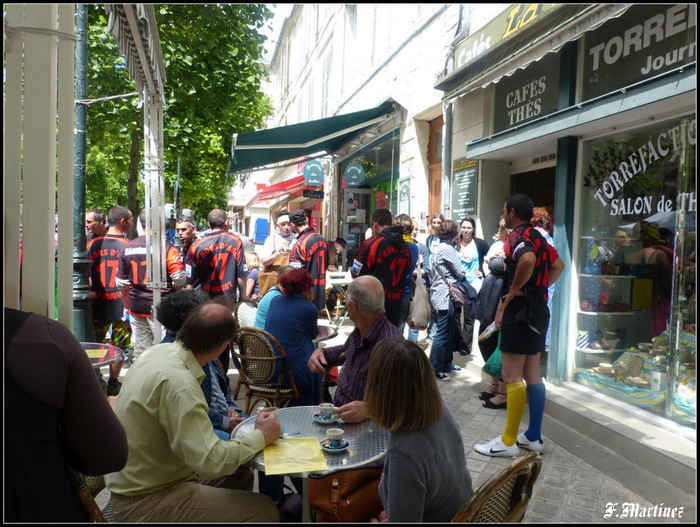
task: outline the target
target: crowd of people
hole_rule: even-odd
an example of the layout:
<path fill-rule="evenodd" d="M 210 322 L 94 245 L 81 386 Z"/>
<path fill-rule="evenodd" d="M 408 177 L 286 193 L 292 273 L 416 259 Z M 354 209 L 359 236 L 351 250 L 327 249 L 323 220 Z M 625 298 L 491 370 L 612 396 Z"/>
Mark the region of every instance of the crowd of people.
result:
<path fill-rule="evenodd" d="M 300 396 L 293 405 L 319 405 L 323 372 L 345 359 L 332 399 L 338 416 L 348 424 L 370 419 L 391 432 L 379 493 L 385 509 L 378 519 L 393 521 L 449 521 L 473 490 L 460 432 L 436 386 L 461 368 L 453 363 L 453 353 L 470 354 L 476 319 L 482 328 L 494 322 L 499 332 L 478 344 L 486 360 L 500 340 L 504 371 L 482 395 L 486 408 L 507 408 L 505 434 L 484 445 L 476 445 L 476 451 L 489 456 L 517 455 L 518 448 L 542 451 L 541 427 L 545 392 L 539 372 L 539 354 L 543 351 L 549 321 L 548 292 L 564 267 L 555 250 L 531 224 L 533 204 L 525 195 L 507 198 L 498 234 L 492 247 L 476 236 L 475 221 L 468 217 L 458 224 L 437 214 L 431 218 L 432 234 L 424 245 L 416 240 L 417 224 L 410 216 L 379 208 L 371 214 L 371 236 L 358 247 L 348 267 L 352 278 L 342 301 L 354 327 L 343 344 L 317 348 L 319 312 L 327 308 L 326 274 L 342 267 L 339 257 L 348 244 L 340 237 L 331 244 L 310 224 L 306 210 L 284 211 L 276 216 L 276 231 L 270 235 L 259 253 L 245 253 L 242 241 L 230 231 L 226 211 L 215 209 L 208 214 L 209 233 L 198 238 L 194 219 L 184 215 L 175 222 L 181 250 L 169 243 L 163 249 L 167 272 L 156 303 L 147 272 L 146 234 L 128 240 L 134 217 L 127 208 L 116 206 L 108 212 L 109 226 L 100 210 L 86 214 L 96 330 L 98 342 L 114 336 L 115 329 L 130 327 L 133 347 L 123 385 L 118 385 L 119 365 L 110 370 L 108 394 L 119 394 L 115 409 L 118 421 L 105 424 L 120 431 L 110 439 L 129 453 L 110 465 L 94 465 L 105 472 L 114 515 L 120 521 L 277 521 L 283 481 L 260 476 L 258 492 L 252 492 L 254 477 L 246 462 L 280 437 L 280 422 L 274 414 L 258 415 L 253 433 L 231 440 L 232 429 L 246 417 L 232 399 L 228 377 L 231 343 L 239 326 L 230 309 L 235 301 L 252 299 L 258 303 L 254 325 L 273 335 L 284 349 Z M 427 331 L 430 352 L 417 345 L 419 332 L 407 327 L 408 312 L 417 279 L 430 289 L 431 323 Z M 474 307 L 454 308 L 449 285 L 466 281 L 480 293 Z M 525 434 L 516 434 L 526 403 L 530 409 L 530 426 Z M 450 456 L 449 470 L 438 460 Z"/>

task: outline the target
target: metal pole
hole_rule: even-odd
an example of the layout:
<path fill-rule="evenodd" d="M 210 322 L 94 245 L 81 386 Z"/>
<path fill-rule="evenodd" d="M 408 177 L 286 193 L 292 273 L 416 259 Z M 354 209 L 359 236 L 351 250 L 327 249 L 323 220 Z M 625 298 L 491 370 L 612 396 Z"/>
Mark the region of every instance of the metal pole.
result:
<path fill-rule="evenodd" d="M 94 341 L 95 335 L 89 298 L 90 292 L 88 273 L 90 262 L 87 256 L 86 245 L 85 218 L 86 202 L 86 173 L 85 169 L 86 159 L 86 124 L 87 104 L 77 103 L 75 110 L 74 164 L 74 203 L 73 232 L 76 242 L 73 247 L 73 333 L 78 340 L 84 342 Z M 80 3 L 77 7 L 77 24 L 78 40 L 76 44 L 76 100 L 87 100 L 88 21 L 88 6 Z"/>

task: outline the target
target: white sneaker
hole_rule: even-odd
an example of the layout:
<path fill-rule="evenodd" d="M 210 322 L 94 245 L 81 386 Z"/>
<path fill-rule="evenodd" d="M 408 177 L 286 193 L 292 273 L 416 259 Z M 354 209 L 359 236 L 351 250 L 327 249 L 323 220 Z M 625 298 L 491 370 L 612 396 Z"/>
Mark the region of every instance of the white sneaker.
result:
<path fill-rule="evenodd" d="M 475 444 L 474 449 L 481 454 L 489 456 L 500 457 L 517 457 L 519 454 L 519 448 L 516 444 L 507 447 L 502 440 L 500 435 L 489 442 L 482 444 Z"/>
<path fill-rule="evenodd" d="M 542 438 L 536 441 L 529 441 L 524 433 L 522 433 L 517 436 L 517 441 L 516 445 L 524 449 L 537 453 L 541 453 L 544 449 L 544 446 Z"/>

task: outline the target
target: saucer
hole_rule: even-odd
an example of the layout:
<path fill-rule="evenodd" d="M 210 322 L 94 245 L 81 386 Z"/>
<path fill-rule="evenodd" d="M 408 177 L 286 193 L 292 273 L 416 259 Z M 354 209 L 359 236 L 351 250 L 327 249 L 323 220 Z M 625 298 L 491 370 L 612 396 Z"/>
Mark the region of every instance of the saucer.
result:
<path fill-rule="evenodd" d="M 614 376 L 614 370 L 606 372 L 604 371 L 599 370 L 599 368 L 594 366 L 593 371 L 596 373 L 607 376 Z"/>
<path fill-rule="evenodd" d="M 323 450 L 327 452 L 334 453 L 341 452 L 348 448 L 349 444 L 348 440 L 343 439 L 343 442 L 340 447 L 333 448 L 329 446 L 330 444 L 330 439 L 325 439 L 320 441 L 320 445 Z"/>
<path fill-rule="evenodd" d="M 336 415 L 330 418 L 323 418 L 320 412 L 319 413 L 315 413 L 312 417 L 315 422 L 322 424 L 332 424 L 336 423 L 340 421 L 340 418 Z"/>
<path fill-rule="evenodd" d="M 625 379 L 625 382 L 630 385 L 638 387 L 647 388 L 651 385 L 650 384 L 646 379 L 639 377 L 631 377 L 633 378 L 629 378 Z"/>

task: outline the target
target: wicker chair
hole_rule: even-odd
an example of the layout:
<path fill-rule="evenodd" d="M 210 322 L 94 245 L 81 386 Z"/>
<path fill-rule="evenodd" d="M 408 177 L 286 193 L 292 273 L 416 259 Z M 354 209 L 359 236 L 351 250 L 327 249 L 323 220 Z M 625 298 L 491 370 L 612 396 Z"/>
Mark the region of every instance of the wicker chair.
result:
<path fill-rule="evenodd" d="M 111 512 L 111 504 L 107 505 L 104 510 L 101 510 L 95 499 L 98 494 L 105 488 L 105 481 L 103 476 L 88 476 L 80 473 L 68 466 L 68 474 L 73 485 L 76 489 L 83 503 L 89 514 L 91 520 L 95 523 L 116 522 Z"/>
<path fill-rule="evenodd" d="M 325 369 L 322 378 L 321 391 L 321 395 L 320 402 L 333 402 L 331 397 L 329 388 L 330 384 L 330 373 L 332 369 L 336 366 L 340 366 L 344 363 L 345 355 L 344 353 L 341 353 L 335 363 L 328 364 Z"/>
<path fill-rule="evenodd" d="M 253 300 L 243 300 L 234 304 L 232 308 L 233 315 L 236 320 L 239 327 L 253 327 L 256 315 L 258 303 Z M 244 380 L 241 370 L 240 364 L 237 358 L 233 354 L 233 361 L 235 366 L 239 372 L 237 383 L 234 391 L 232 395 L 234 400 L 238 398 L 239 392 Z"/>
<path fill-rule="evenodd" d="M 264 401 L 266 406 L 285 407 L 293 400 L 300 398 L 284 349 L 277 339 L 266 331 L 250 327 L 240 327 L 236 335 L 238 353 L 233 352 L 233 356 L 240 362 L 239 377 L 246 389 L 246 402 L 244 412 L 249 415 L 251 410 L 260 401 Z M 277 379 L 273 379 L 278 363 L 280 366 Z M 286 378 L 290 387 L 284 387 Z M 275 347 L 278 351 L 280 355 L 275 355 Z"/>
<path fill-rule="evenodd" d="M 541 470 L 542 463 L 541 458 L 538 454 L 532 453 L 525 456 L 519 457 L 477 489 L 462 507 L 452 520 L 453 523 L 465 522 L 470 523 L 492 523 L 521 522 L 523 518 L 532 493 L 533 486 Z"/>

